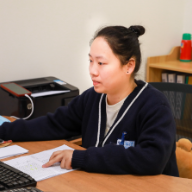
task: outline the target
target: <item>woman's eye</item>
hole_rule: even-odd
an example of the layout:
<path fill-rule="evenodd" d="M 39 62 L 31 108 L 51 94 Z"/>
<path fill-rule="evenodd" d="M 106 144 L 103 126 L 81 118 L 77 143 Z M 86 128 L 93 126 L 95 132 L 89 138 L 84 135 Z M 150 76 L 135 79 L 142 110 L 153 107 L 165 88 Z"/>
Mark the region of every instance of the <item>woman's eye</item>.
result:
<path fill-rule="evenodd" d="M 92 61 L 93 60 L 89 60 L 90 64 Z"/>
<path fill-rule="evenodd" d="M 97 63 L 100 65 L 103 65 L 103 63 L 101 62 Z"/>

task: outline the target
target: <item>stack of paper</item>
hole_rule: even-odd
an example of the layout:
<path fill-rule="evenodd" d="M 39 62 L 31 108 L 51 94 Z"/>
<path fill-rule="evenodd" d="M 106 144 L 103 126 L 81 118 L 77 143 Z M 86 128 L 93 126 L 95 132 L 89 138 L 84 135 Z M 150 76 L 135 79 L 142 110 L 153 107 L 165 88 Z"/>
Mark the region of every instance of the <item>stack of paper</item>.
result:
<path fill-rule="evenodd" d="M 42 168 L 42 165 L 48 162 L 50 157 L 54 151 L 63 150 L 67 149 L 68 150 L 75 150 L 65 145 L 63 145 L 54 149 L 48 150 L 38 153 L 35 154 L 22 157 L 20 157 L 7 161 L 3 162 L 11 166 L 16 168 L 25 173 L 29 175 L 37 181 L 43 180 L 54 176 L 73 171 L 73 169 L 71 170 L 63 169 L 60 167 L 60 163 L 57 163 L 50 167 L 46 168 Z"/>
<path fill-rule="evenodd" d="M 8 147 L 2 148 L 0 148 L 0 159 L 6 158 L 12 156 L 18 155 L 26 153 L 28 153 L 28 150 L 25 149 L 17 145 L 13 145 Z"/>

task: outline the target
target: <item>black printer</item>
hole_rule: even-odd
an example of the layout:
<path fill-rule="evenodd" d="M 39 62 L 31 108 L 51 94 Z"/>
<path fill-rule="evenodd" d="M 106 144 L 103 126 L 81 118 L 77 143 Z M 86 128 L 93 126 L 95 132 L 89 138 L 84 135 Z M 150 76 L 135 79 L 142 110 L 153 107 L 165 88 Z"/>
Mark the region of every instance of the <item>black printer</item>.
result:
<path fill-rule="evenodd" d="M 32 92 L 31 96 L 30 96 L 34 104 L 34 111 L 32 115 L 31 115 L 29 119 L 32 119 L 37 117 L 46 115 L 49 112 L 53 112 L 60 106 L 67 106 L 70 101 L 74 98 L 79 95 L 79 89 L 71 85 L 66 82 L 55 77 L 49 76 L 51 77 L 47 77 L 15 81 L 13 82 L 17 84 Z M 17 97 L 10 93 L 0 87 L 0 115 L 7 116 L 15 116 L 19 118 L 23 118 L 28 116 L 31 112 L 32 106 L 30 100 L 26 97 Z M 3 83 L 8 83 L 7 81 Z"/>

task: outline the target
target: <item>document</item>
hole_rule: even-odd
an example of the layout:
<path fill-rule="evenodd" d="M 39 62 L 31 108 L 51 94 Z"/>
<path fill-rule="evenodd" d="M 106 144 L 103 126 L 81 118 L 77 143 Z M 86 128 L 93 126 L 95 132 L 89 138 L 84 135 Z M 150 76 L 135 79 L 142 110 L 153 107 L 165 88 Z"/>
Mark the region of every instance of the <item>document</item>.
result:
<path fill-rule="evenodd" d="M 12 156 L 18 155 L 26 153 L 28 153 L 28 150 L 25 149 L 17 145 L 11 145 L 13 146 L 9 146 L 4 148 L 0 148 L 0 159 L 6 158 Z"/>
<path fill-rule="evenodd" d="M 42 165 L 49 161 L 50 156 L 51 156 L 54 151 L 63 150 L 67 149 L 68 150 L 74 150 L 66 145 L 62 145 L 62 146 L 49 150 L 48 150 L 31 155 L 20 157 L 10 160 L 3 162 L 29 175 L 37 181 L 39 181 L 55 176 L 69 172 L 74 170 L 75 169 L 69 170 L 63 169 L 60 167 L 60 163 L 57 163 L 50 167 L 46 168 L 42 168 Z"/>
<path fill-rule="evenodd" d="M 44 92 L 32 93 L 31 95 L 33 98 L 38 97 L 50 95 L 52 95 L 64 93 L 70 92 L 70 90 L 64 90 L 60 91 L 48 91 Z"/>

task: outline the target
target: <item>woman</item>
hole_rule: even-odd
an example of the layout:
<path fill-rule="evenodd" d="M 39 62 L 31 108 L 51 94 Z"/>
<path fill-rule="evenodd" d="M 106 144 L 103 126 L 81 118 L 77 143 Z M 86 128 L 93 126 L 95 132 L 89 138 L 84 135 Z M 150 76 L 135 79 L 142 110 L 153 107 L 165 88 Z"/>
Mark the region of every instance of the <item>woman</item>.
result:
<path fill-rule="evenodd" d="M 59 107 L 55 113 L 29 121 L 18 120 L 13 123 L 4 123 L 0 129 L 0 134 L 3 139 L 22 140 L 39 140 L 62 139 L 82 133 L 82 146 L 88 150 L 70 150 L 58 151 L 53 154 L 50 159 L 43 167 L 47 167 L 57 162 L 61 162 L 61 167 L 66 169 L 81 168 L 87 171 L 92 172 L 123 174 L 134 174 L 145 175 L 164 174 L 178 176 L 178 173 L 175 154 L 175 123 L 168 103 L 165 97 L 158 91 L 145 82 L 135 80 L 134 77 L 140 66 L 141 58 L 138 36 L 144 34 L 145 30 L 142 26 L 131 26 L 129 29 L 122 26 L 109 26 L 98 31 L 92 41 L 89 55 L 90 61 L 89 69 L 91 78 L 93 82 L 93 88 L 90 88 L 71 102 L 68 107 Z M 21 136 L 21 132 L 26 133 Z"/>

